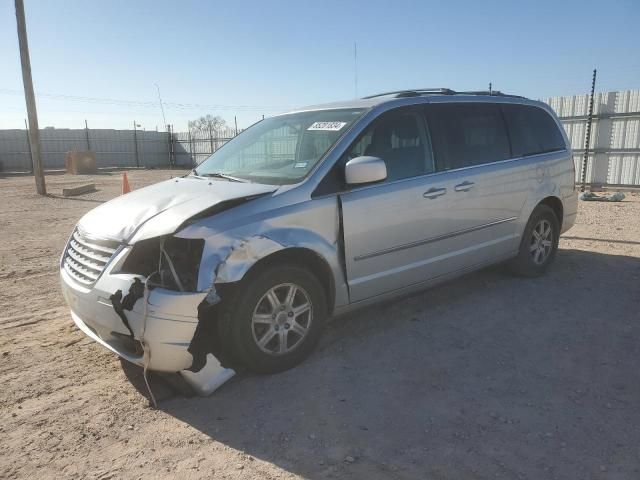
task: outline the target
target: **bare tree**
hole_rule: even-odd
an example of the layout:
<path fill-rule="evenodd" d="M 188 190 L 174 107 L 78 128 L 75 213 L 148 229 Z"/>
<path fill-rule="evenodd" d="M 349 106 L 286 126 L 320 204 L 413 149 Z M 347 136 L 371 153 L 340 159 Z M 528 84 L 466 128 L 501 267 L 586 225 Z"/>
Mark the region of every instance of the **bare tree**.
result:
<path fill-rule="evenodd" d="M 208 114 L 206 116 L 202 116 L 195 120 L 189 121 L 188 124 L 189 131 L 193 133 L 200 132 L 204 132 L 208 133 L 213 132 L 219 132 L 226 128 L 227 125 L 225 120 L 219 116 L 215 116 Z"/>

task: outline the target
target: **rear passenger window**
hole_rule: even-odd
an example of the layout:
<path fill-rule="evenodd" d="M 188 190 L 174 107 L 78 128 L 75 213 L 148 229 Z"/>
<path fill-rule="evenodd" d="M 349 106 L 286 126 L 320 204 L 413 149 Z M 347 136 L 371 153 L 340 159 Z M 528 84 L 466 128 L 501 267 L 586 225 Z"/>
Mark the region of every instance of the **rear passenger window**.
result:
<path fill-rule="evenodd" d="M 505 160 L 511 157 L 509 143 L 503 117 L 498 105 L 485 103 L 450 103 L 446 104 L 432 104 L 427 107 L 429 127 L 431 132 L 436 158 L 439 164 L 445 164 L 448 169 L 453 169 Z"/>
<path fill-rule="evenodd" d="M 508 126 L 514 157 L 519 157 L 561 150 L 566 148 L 564 139 L 556 123 L 550 115 L 541 108 L 522 105 L 506 104 L 502 106 Z"/>

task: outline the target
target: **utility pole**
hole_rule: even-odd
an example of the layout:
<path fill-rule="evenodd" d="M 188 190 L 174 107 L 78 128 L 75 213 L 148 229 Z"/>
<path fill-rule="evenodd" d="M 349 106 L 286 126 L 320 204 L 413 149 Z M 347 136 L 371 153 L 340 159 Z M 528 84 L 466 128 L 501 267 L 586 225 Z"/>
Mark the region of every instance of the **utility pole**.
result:
<path fill-rule="evenodd" d="M 46 195 L 46 188 L 44 174 L 41 161 L 41 147 L 36 105 L 31 72 L 30 59 L 26 29 L 26 25 L 23 0 L 15 0 L 15 5 L 20 54 L 24 88 L 29 127 L 29 142 L 32 159 L 37 194 Z"/>

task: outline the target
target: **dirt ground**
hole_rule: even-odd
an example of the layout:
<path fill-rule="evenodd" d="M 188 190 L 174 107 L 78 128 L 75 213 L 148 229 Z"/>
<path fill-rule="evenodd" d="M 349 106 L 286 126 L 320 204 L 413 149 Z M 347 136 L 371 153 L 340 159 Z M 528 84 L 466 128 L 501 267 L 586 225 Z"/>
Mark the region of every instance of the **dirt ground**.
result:
<path fill-rule="evenodd" d="M 546 276 L 536 279 L 513 278 L 500 267 L 487 269 L 414 296 L 346 316 L 331 323 L 317 351 L 301 366 L 273 377 L 240 374 L 208 398 L 186 398 L 171 391 L 159 378 L 152 383 L 160 401 L 159 410 L 149 408 L 139 369 L 123 364 L 116 356 L 88 339 L 73 324 L 59 291 L 57 261 L 72 227 L 83 213 L 119 193 L 120 172 L 89 177 L 47 176 L 50 197 L 37 197 L 32 177 L 0 178 L 0 421 L 0 478 L 278 478 L 579 479 L 640 479 L 640 196 L 630 195 L 623 203 L 581 203 L 577 225 L 563 236 L 556 261 Z M 177 175 L 177 171 L 131 171 L 128 176 L 134 188 Z M 98 192 L 69 200 L 60 196 L 63 187 L 90 181 L 96 181 Z"/>

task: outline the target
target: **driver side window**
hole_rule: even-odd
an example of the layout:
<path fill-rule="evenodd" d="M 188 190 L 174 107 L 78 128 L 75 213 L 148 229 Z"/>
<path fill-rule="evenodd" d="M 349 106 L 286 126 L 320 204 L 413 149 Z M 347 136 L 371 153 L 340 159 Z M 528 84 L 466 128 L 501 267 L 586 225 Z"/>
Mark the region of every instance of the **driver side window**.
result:
<path fill-rule="evenodd" d="M 358 157 L 359 156 L 364 156 L 367 149 L 372 143 L 372 136 L 373 130 L 369 128 L 365 133 L 351 148 L 348 155 L 349 159 Z"/>
<path fill-rule="evenodd" d="M 365 155 L 378 157 L 384 159 L 387 169 L 387 182 L 428 174 L 435 171 L 433 159 L 424 120 L 421 114 L 413 110 L 395 111 L 384 114 L 369 126 L 348 152 L 347 159 Z"/>
<path fill-rule="evenodd" d="M 416 108 L 401 108 L 383 114 L 371 123 L 350 147 L 319 184 L 312 195 L 319 196 L 348 190 L 349 186 L 345 182 L 345 166 L 348 161 L 359 156 L 376 156 L 384 159 L 387 169 L 387 177 L 386 182 L 413 177 L 435 172 L 435 165 L 430 140 L 423 115 Z"/>

